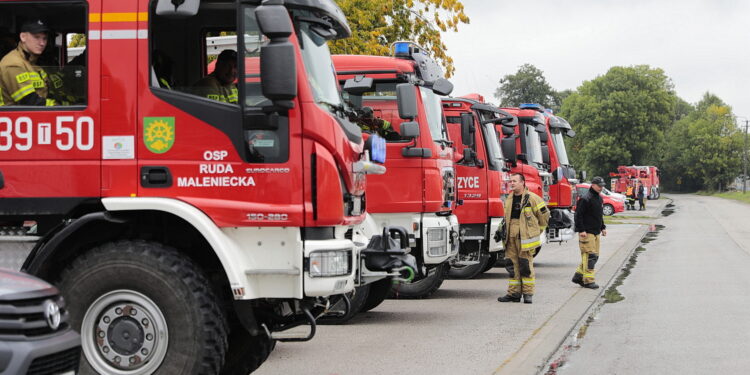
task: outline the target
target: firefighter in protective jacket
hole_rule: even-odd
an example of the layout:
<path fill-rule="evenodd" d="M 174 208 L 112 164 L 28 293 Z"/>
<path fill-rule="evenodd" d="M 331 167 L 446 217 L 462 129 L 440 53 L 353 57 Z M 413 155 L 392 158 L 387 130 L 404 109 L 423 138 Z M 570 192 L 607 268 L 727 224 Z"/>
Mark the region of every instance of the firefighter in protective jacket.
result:
<path fill-rule="evenodd" d="M 20 41 L 17 48 L 4 56 L 0 62 L 0 83 L 2 87 L 0 101 L 3 105 L 56 106 L 55 100 L 48 98 L 49 88 L 49 78 L 46 72 L 37 64 L 37 60 L 46 47 L 50 30 L 42 20 L 36 20 L 22 24 L 20 31 Z"/>
<path fill-rule="evenodd" d="M 531 192 L 526 188 L 524 175 L 515 173 L 511 177 L 511 186 L 514 193 L 505 199 L 505 257 L 511 261 L 513 265 L 508 265 L 509 281 L 507 295 L 498 298 L 498 302 L 520 302 L 522 294 L 525 303 L 532 303 L 535 286 L 535 276 L 533 264 L 534 254 L 537 248 L 542 245 L 541 235 L 545 230 L 549 220 L 550 214 L 548 207 L 542 198 Z"/>

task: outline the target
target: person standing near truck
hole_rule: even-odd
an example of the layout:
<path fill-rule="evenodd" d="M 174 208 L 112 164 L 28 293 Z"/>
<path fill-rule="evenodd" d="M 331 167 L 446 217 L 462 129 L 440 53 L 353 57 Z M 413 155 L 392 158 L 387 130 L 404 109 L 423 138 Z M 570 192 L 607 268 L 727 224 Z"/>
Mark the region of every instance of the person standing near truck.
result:
<path fill-rule="evenodd" d="M 638 186 L 637 191 L 637 195 L 639 203 L 639 211 L 641 211 L 645 210 L 645 203 L 646 191 L 645 186 L 641 183 L 639 183 Z"/>
<path fill-rule="evenodd" d="M 549 209 L 543 199 L 526 188 L 524 175 L 517 173 L 513 173 L 510 181 L 513 194 L 505 199 L 505 257 L 511 261 L 512 265 L 508 266 L 509 280 L 507 295 L 498 298 L 498 302 L 520 302 L 522 295 L 525 303 L 531 304 L 535 288 L 535 276 L 533 264 L 535 250 L 541 246 L 541 234 L 545 231 L 550 215 Z"/>
<path fill-rule="evenodd" d="M 606 236 L 606 226 L 603 219 L 603 201 L 600 194 L 605 185 L 604 179 L 597 176 L 592 179 L 591 187 L 577 202 L 575 217 L 575 231 L 579 233 L 579 246 L 581 254 L 581 261 L 571 281 L 588 289 L 597 289 L 600 287 L 595 283 L 594 276 L 594 268 L 599 258 L 600 244 L 601 236 Z"/>

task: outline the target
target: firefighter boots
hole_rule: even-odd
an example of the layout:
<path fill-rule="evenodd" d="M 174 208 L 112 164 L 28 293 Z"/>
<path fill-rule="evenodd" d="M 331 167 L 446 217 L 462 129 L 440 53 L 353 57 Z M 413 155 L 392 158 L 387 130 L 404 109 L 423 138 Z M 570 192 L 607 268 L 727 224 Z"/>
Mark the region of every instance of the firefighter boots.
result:
<path fill-rule="evenodd" d="M 496 300 L 498 300 L 498 302 L 520 302 L 521 298 L 520 294 L 513 295 L 515 294 L 508 294 L 500 297 Z"/>
<path fill-rule="evenodd" d="M 525 304 L 532 304 L 532 295 L 530 294 L 523 294 L 523 299 Z"/>

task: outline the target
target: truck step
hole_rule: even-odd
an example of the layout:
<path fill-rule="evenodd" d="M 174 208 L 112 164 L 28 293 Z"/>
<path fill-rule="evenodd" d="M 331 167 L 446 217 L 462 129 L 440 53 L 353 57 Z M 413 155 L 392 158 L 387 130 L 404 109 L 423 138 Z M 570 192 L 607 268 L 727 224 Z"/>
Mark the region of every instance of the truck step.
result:
<path fill-rule="evenodd" d="M 21 227 L 13 226 L 0 226 L 0 242 L 34 242 L 38 241 L 42 237 L 30 234 L 29 233 L 29 227 L 19 226 Z"/>

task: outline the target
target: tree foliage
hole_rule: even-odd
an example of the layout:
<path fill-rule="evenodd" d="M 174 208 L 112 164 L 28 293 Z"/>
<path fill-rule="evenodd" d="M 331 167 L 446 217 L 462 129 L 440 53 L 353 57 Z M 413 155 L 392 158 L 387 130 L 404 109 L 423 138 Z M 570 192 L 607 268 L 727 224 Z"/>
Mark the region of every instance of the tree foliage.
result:
<path fill-rule="evenodd" d="M 670 189 L 683 191 L 712 190 L 727 186 L 740 172 L 741 167 L 743 140 L 741 131 L 736 125 L 730 109 L 721 99 L 707 92 L 688 115 L 683 117 L 672 126 L 667 133 L 663 149 L 662 164 L 664 184 Z"/>
<path fill-rule="evenodd" d="M 618 165 L 651 165 L 659 159 L 658 148 L 662 143 L 665 132 L 673 122 L 675 115 L 676 99 L 671 81 L 662 70 L 644 65 L 628 67 L 613 67 L 604 75 L 583 83 L 577 90 L 566 98 L 562 106 L 561 115 L 569 121 L 577 132 L 577 136 L 570 141 L 570 151 L 574 164 L 594 175 L 606 176 L 610 171 L 615 171 Z"/>
<path fill-rule="evenodd" d="M 569 95 L 569 92 L 557 93 L 550 85 L 547 81 L 542 71 L 531 64 L 522 64 L 515 74 L 508 74 L 502 77 L 499 82 L 499 86 L 496 90 L 494 95 L 500 102 L 500 107 L 515 107 L 523 103 L 537 103 L 542 105 L 546 108 L 555 107 L 559 107 L 561 95 Z"/>
<path fill-rule="evenodd" d="M 86 45 L 86 38 L 85 34 L 73 34 L 68 45 L 69 48 L 80 47 L 85 47 Z"/>
<path fill-rule="evenodd" d="M 460 0 L 393 0 L 389 1 L 371 0 L 335 0 L 345 14 L 352 30 L 353 37 L 330 42 L 331 53 L 346 54 L 362 54 L 388 56 L 392 53 L 390 47 L 393 42 L 404 40 L 413 41 L 427 50 L 446 69 L 446 77 L 450 77 L 454 72 L 453 60 L 447 53 L 447 47 L 441 39 L 441 32 L 457 31 L 459 24 L 468 24 L 470 20 L 464 12 L 464 6 Z"/>

